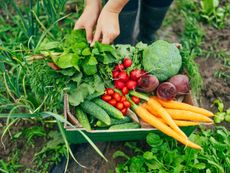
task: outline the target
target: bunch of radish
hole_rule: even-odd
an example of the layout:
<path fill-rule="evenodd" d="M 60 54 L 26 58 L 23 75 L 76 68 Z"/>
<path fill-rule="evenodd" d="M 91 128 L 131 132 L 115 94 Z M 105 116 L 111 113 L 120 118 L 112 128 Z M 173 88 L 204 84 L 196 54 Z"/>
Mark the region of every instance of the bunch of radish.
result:
<path fill-rule="evenodd" d="M 145 75 L 145 73 L 144 71 L 139 69 L 135 69 L 130 72 L 130 74 L 127 73 L 126 70 L 128 68 L 132 65 L 132 60 L 129 58 L 124 58 L 123 63 L 115 66 L 112 73 L 114 82 L 115 89 L 116 88 L 120 90 L 121 90 L 124 95 L 128 94 L 129 90 L 132 90 L 136 88 L 138 84 L 138 80 L 143 76 Z"/>
<path fill-rule="evenodd" d="M 112 88 L 107 88 L 104 95 L 103 94 L 102 99 L 111 105 L 115 107 L 122 112 L 123 115 L 126 115 L 127 111 L 130 107 L 131 105 L 129 101 L 128 101 L 124 95 L 120 95 L 117 91 L 116 93 Z"/>

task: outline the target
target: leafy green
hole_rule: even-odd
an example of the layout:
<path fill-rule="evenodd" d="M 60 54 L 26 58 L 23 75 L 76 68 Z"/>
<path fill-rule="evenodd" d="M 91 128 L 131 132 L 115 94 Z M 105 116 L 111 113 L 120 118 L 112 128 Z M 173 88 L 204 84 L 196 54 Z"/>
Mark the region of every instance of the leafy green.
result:
<path fill-rule="evenodd" d="M 224 110 L 224 106 L 223 102 L 219 99 L 215 99 L 217 100 L 214 100 L 213 105 L 216 105 L 218 109 L 218 112 L 215 113 L 214 118 L 214 122 L 216 123 L 220 123 L 225 120 L 226 122 L 230 122 L 230 108 L 228 108 L 225 112 Z"/>
<path fill-rule="evenodd" d="M 32 90 L 39 102 L 42 102 L 46 96 L 48 101 L 44 103 L 47 106 L 52 97 L 52 105 L 61 105 L 62 95 L 64 89 L 67 89 L 69 96 L 69 101 L 71 105 L 76 106 L 89 97 L 96 96 L 103 94 L 105 85 L 111 85 L 111 76 L 113 67 L 121 58 L 114 47 L 110 45 L 107 45 L 97 42 L 94 47 L 90 47 L 87 41 L 85 31 L 83 30 L 74 30 L 65 36 L 63 41 L 58 45 L 56 41 L 45 39 L 40 45 L 39 49 L 45 58 L 41 60 L 37 60 L 33 62 L 31 67 L 27 68 L 32 72 L 30 76 L 33 78 L 31 82 L 32 86 Z M 61 70 L 53 70 L 46 64 L 52 60 Z M 37 68 L 30 68 L 35 66 Z"/>
<path fill-rule="evenodd" d="M 114 158 L 121 157 L 125 159 L 125 162 L 118 164 L 115 170 L 116 173 L 133 172 L 171 173 L 180 172 L 219 172 L 221 173 L 228 172 L 230 167 L 230 158 L 229 160 L 230 152 L 230 132 L 223 127 L 219 126 L 212 129 L 206 129 L 202 127 L 197 131 L 190 136 L 191 140 L 199 144 L 203 147 L 203 150 L 198 151 L 190 148 L 186 148 L 179 146 L 175 140 L 168 138 L 162 138 L 158 135 L 154 133 L 149 133 L 146 138 L 147 144 L 148 144 L 147 151 L 136 145 L 132 145 L 128 148 L 133 151 L 133 156 L 130 156 L 122 151 L 116 151 L 114 154 Z"/>
<path fill-rule="evenodd" d="M 178 49 L 175 45 L 176 44 L 171 44 L 167 42 L 162 40 L 158 40 L 144 49 L 143 56 L 143 60 L 142 65 L 143 63 L 144 70 L 154 75 L 161 81 L 162 81 L 166 80 L 172 76 L 177 74 L 179 71 L 182 65 L 182 58 Z"/>

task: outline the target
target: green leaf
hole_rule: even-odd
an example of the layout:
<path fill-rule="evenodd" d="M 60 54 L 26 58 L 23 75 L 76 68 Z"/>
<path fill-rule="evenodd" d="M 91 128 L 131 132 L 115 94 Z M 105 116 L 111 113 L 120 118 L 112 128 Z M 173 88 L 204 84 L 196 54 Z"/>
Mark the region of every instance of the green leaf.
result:
<path fill-rule="evenodd" d="M 93 56 L 92 56 L 90 57 L 89 58 L 87 64 L 90 65 L 94 65 L 98 64 L 98 63 L 97 59 Z"/>
<path fill-rule="evenodd" d="M 84 64 L 83 66 L 83 70 L 86 75 L 93 75 L 93 74 L 97 73 L 97 66 L 95 65 L 90 65 Z"/>
<path fill-rule="evenodd" d="M 128 156 L 123 152 L 119 150 L 115 152 L 112 157 L 114 158 L 114 159 L 118 157 L 122 157 L 128 159 L 129 159 L 129 156 Z"/>
<path fill-rule="evenodd" d="M 223 112 L 224 108 L 224 104 L 223 103 L 220 99 L 215 99 L 217 100 L 214 100 L 213 104 L 217 105 L 219 112 Z"/>
<path fill-rule="evenodd" d="M 146 142 L 152 147 L 156 147 L 160 146 L 163 142 L 160 137 L 160 136 L 154 133 L 149 133 L 146 138 Z"/>
<path fill-rule="evenodd" d="M 79 64 L 78 66 L 79 60 L 79 56 L 76 54 L 75 53 L 72 57 L 71 62 L 72 66 L 77 70 L 80 71 Z"/>
<path fill-rule="evenodd" d="M 115 62 L 115 58 L 109 53 L 102 53 L 102 63 L 105 64 L 109 64 Z"/>
<path fill-rule="evenodd" d="M 143 168 L 144 162 L 144 161 L 143 157 L 139 156 L 137 156 L 130 159 L 130 161 L 131 161 L 129 169 L 130 169 L 130 172 L 140 172 L 145 173 L 146 171 L 144 167 Z"/>
<path fill-rule="evenodd" d="M 89 47 L 87 47 L 83 49 L 82 54 L 83 56 L 87 56 L 91 55 L 91 52 Z"/>
<path fill-rule="evenodd" d="M 78 86 L 80 84 L 83 76 L 81 72 L 76 74 L 70 79 L 78 84 L 76 85 Z"/>
<path fill-rule="evenodd" d="M 206 168 L 206 164 L 204 163 L 197 163 L 192 166 L 193 167 L 197 169 L 201 170 Z"/>
<path fill-rule="evenodd" d="M 74 66 L 72 64 L 72 60 L 73 54 L 69 53 L 65 54 L 67 53 L 63 53 L 57 60 L 55 63 L 56 63 L 56 65 L 63 69 L 68 68 Z"/>
<path fill-rule="evenodd" d="M 56 72 L 59 72 L 64 75 L 67 76 L 73 76 L 76 71 L 76 69 L 72 68 L 66 68 L 68 69 L 64 69 Z"/>
<path fill-rule="evenodd" d="M 155 157 L 152 152 L 148 151 L 147 151 L 143 154 L 143 158 L 147 160 L 151 160 L 155 158 Z"/>
<path fill-rule="evenodd" d="M 46 37 L 40 45 L 39 48 L 40 51 L 45 50 L 51 50 L 57 48 L 59 48 L 60 44 L 60 42 L 58 41 L 51 41 L 48 39 Z"/>
<path fill-rule="evenodd" d="M 75 89 L 71 89 L 69 95 L 69 103 L 73 106 L 78 106 L 81 102 L 85 101 L 84 100 L 88 95 L 93 93 L 94 91 L 94 89 L 92 88 L 93 87 L 85 83 L 84 83 L 80 85 Z"/>
<path fill-rule="evenodd" d="M 94 55 L 99 55 L 100 53 L 98 49 L 97 48 L 93 48 L 92 53 Z"/>

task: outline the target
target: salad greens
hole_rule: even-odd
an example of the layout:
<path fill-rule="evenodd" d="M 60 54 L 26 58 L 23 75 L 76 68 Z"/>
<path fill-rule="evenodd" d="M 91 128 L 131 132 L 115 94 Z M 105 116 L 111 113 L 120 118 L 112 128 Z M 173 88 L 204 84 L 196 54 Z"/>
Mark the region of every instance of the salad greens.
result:
<path fill-rule="evenodd" d="M 98 42 L 91 48 L 86 39 L 85 32 L 84 30 L 75 30 L 65 36 L 64 40 L 60 41 L 51 41 L 45 38 L 36 52 L 44 56 L 42 60 L 36 60 L 31 64 L 28 63 L 28 69 L 33 72 L 30 74 L 32 90 L 35 95 L 37 100 L 43 101 L 47 97 L 44 105 L 46 105 L 48 110 L 51 99 L 53 105 L 60 105 L 62 102 L 62 94 L 65 89 L 69 95 L 69 101 L 71 105 L 76 106 L 88 98 L 92 98 L 92 94 L 96 97 L 104 93 L 105 85 L 107 86 L 111 85 L 111 74 L 113 63 L 117 63 L 122 57 L 119 56 L 116 49 L 110 45 L 105 45 Z M 47 64 L 48 62 L 52 62 L 61 69 L 55 70 L 51 69 Z M 55 98 L 58 102 L 54 103 Z M 61 108 L 60 106 L 56 108 Z"/>
<path fill-rule="evenodd" d="M 204 129 L 204 127 L 194 133 L 190 137 L 191 139 L 202 145 L 203 149 L 201 151 L 188 148 L 179 147 L 179 145 L 176 141 L 169 138 L 162 138 L 158 135 L 154 133 L 149 133 L 146 138 L 146 141 L 148 145 L 149 150 L 143 150 L 135 143 L 128 142 L 124 145 L 128 148 L 134 153 L 134 156 L 130 156 L 122 151 L 117 151 L 113 154 L 113 158 L 121 157 L 127 160 L 123 163 L 121 163 L 115 168 L 116 173 L 131 172 L 140 172 L 145 173 L 149 172 L 156 173 L 195 172 L 193 173 L 204 172 L 209 173 L 213 172 L 217 172 L 222 173 L 229 172 L 230 166 L 230 132 L 223 127 L 218 126 L 213 129 Z"/>

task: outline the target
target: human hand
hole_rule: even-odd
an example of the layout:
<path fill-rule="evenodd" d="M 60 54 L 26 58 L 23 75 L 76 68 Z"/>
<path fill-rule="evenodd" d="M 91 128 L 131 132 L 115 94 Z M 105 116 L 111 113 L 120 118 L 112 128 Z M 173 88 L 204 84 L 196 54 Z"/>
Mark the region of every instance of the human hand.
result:
<path fill-rule="evenodd" d="M 110 11 L 105 8 L 103 8 L 98 19 L 95 33 L 93 39 L 93 41 L 91 45 L 92 46 L 94 45 L 96 41 L 98 41 L 102 40 L 102 43 L 105 44 L 109 44 L 113 42 L 116 37 L 120 34 L 119 19 L 119 14 L 118 12 L 114 12 Z"/>
<path fill-rule="evenodd" d="M 91 43 L 93 39 L 93 30 L 95 26 L 99 15 L 102 7 L 101 0 L 90 0 L 86 2 L 86 6 L 82 14 L 78 20 L 76 21 L 74 29 L 85 29 L 86 31 L 86 36 L 89 43 Z"/>

